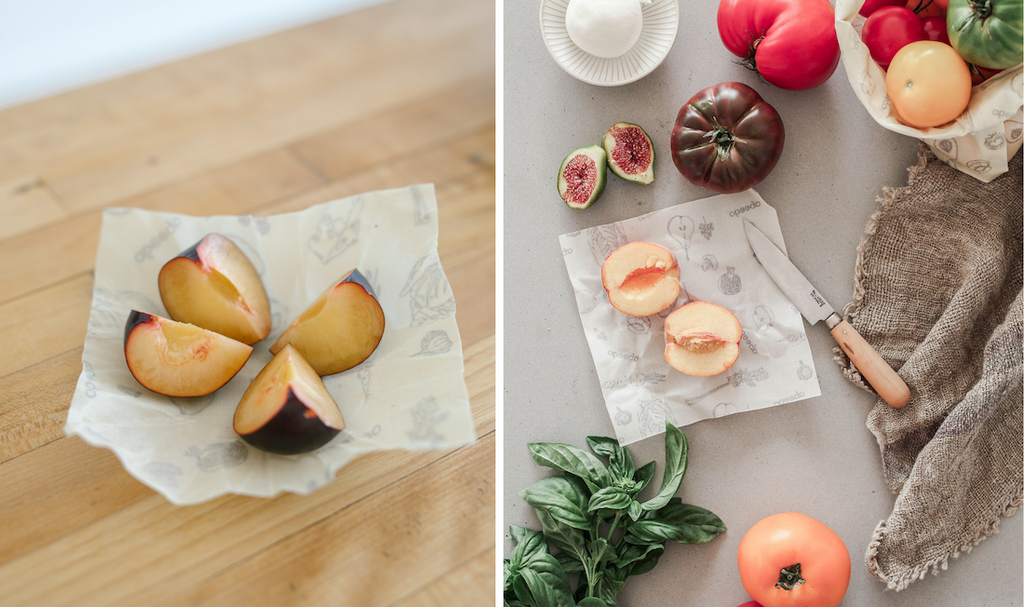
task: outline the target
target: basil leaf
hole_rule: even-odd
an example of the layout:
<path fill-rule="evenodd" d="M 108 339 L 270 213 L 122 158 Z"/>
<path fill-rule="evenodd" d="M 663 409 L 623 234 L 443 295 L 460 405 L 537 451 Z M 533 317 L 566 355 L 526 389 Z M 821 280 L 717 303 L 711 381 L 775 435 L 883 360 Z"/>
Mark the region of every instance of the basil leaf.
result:
<path fill-rule="evenodd" d="M 664 551 L 664 545 L 659 543 L 644 545 L 636 545 L 623 542 L 620 546 L 618 555 L 615 563 L 617 567 L 625 569 L 629 568 L 633 564 L 643 560 L 651 551 Z"/>
<path fill-rule="evenodd" d="M 586 439 L 591 449 L 595 454 L 609 458 L 609 469 L 613 478 L 631 480 L 635 471 L 634 465 L 629 451 L 621 446 L 617 440 L 607 437 L 595 437 L 591 436 Z"/>
<path fill-rule="evenodd" d="M 586 597 L 576 605 L 579 607 L 608 607 L 606 603 L 602 599 L 595 597 Z"/>
<path fill-rule="evenodd" d="M 587 506 L 587 512 L 594 512 L 600 510 L 622 510 L 627 508 L 632 500 L 629 494 L 625 491 L 616 487 L 607 487 L 600 490 L 592 495 Z"/>
<path fill-rule="evenodd" d="M 561 551 L 554 556 L 561 566 L 566 574 L 579 573 L 584 571 L 584 564 L 578 559 L 576 555 L 566 551 Z"/>
<path fill-rule="evenodd" d="M 640 518 L 643 513 L 642 505 L 634 499 L 629 504 L 627 512 L 629 517 L 632 521 L 636 521 Z"/>
<path fill-rule="evenodd" d="M 513 572 L 514 571 L 512 567 L 509 559 L 503 559 L 503 589 L 506 593 L 510 589 L 512 580 Z"/>
<path fill-rule="evenodd" d="M 683 544 L 698 544 L 710 541 L 726 530 L 726 526 L 717 515 L 703 508 L 683 503 L 675 499 L 655 513 L 655 519 L 637 521 L 629 527 L 629 534 L 641 542 L 672 540 Z M 633 543 L 628 536 L 626 541 Z"/>
<path fill-rule="evenodd" d="M 666 421 L 666 467 L 662 485 L 658 495 L 642 504 L 644 511 L 656 510 L 666 505 L 678 490 L 686 470 L 688 450 L 688 445 L 685 435 L 677 427 Z"/>
<path fill-rule="evenodd" d="M 575 602 L 572 597 L 568 579 L 561 567 L 554 558 L 548 555 L 551 562 L 557 570 L 558 574 L 548 572 L 540 573 L 532 568 L 522 569 L 521 575 L 529 597 L 524 602 L 541 607 L 575 607 Z M 521 588 L 516 587 L 516 593 L 522 601 L 525 597 L 520 594 Z"/>
<path fill-rule="evenodd" d="M 605 562 L 610 562 L 616 560 L 616 555 L 614 547 L 604 538 L 598 538 L 590 543 L 589 549 L 592 560 L 592 567 L 596 567 Z"/>
<path fill-rule="evenodd" d="M 547 554 L 547 547 L 542 534 L 532 530 L 510 525 L 510 534 L 513 540 L 516 544 L 511 554 L 510 563 L 513 571 L 528 565 L 538 554 Z"/>
<path fill-rule="evenodd" d="M 535 510 L 540 521 L 545 538 L 562 551 L 560 554 L 571 553 L 578 561 L 583 561 L 586 555 L 586 540 L 580 530 L 555 520 L 547 511 Z"/>
<path fill-rule="evenodd" d="M 590 453 L 567 444 L 557 443 L 529 443 L 529 448 L 534 461 L 540 465 L 572 474 L 584 481 L 591 493 L 597 492 L 598 490 L 611 484 L 611 476 L 602 462 Z"/>
<path fill-rule="evenodd" d="M 637 483 L 634 496 L 638 494 L 647 486 L 654 476 L 656 469 L 656 463 L 652 461 L 637 470 L 634 475 L 634 479 Z"/>
<path fill-rule="evenodd" d="M 635 576 L 647 573 L 654 569 L 664 551 L 663 545 L 657 544 L 657 548 L 647 551 L 643 557 L 632 564 L 629 570 L 629 576 Z"/>
<path fill-rule="evenodd" d="M 557 520 L 570 526 L 579 529 L 587 530 L 591 528 L 591 517 L 587 512 L 587 499 L 586 495 L 581 494 L 578 487 L 566 477 L 557 476 L 542 479 L 520 492 L 520 496 L 529 504 L 538 510 L 544 510 Z"/>

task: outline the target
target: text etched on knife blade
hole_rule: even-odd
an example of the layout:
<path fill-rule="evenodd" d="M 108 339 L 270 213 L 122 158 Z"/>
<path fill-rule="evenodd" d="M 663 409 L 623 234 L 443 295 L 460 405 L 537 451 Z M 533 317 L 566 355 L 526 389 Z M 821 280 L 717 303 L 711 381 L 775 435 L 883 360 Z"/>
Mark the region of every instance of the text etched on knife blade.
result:
<path fill-rule="evenodd" d="M 827 305 L 825 301 L 816 291 L 817 290 L 812 289 L 810 293 L 811 297 L 818 303 L 819 307 L 823 307 Z"/>

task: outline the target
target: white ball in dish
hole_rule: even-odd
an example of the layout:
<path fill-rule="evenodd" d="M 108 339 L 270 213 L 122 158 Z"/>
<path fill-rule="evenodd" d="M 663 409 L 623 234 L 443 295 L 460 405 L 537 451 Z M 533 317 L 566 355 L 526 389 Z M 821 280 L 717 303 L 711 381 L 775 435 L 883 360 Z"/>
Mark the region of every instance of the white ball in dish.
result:
<path fill-rule="evenodd" d="M 624 54 L 638 41 L 642 27 L 642 13 L 640 0 L 570 0 L 566 12 L 565 23 L 570 39 L 583 51 L 600 58 L 615 58 Z"/>

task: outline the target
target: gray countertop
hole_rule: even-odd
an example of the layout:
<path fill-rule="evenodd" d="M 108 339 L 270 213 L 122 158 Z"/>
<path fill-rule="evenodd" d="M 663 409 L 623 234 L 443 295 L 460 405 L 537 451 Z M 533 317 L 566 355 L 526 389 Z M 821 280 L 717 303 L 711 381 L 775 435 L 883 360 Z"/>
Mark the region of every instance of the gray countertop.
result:
<path fill-rule="evenodd" d="M 718 38 L 713 0 L 683 3 L 680 32 L 672 52 L 660 67 L 637 83 L 607 89 L 579 82 L 560 69 L 546 51 L 540 32 L 537 3 L 505 2 L 504 29 L 504 487 L 505 557 L 511 552 L 507 524 L 540 528 L 532 510 L 518 496 L 518 491 L 552 472 L 532 462 L 525 443 L 552 440 L 584 446 L 586 435 L 613 435 L 557 237 L 562 234 L 631 217 L 714 194 L 690 183 L 676 171 L 669 154 L 669 135 L 681 105 L 701 89 L 727 80 L 748 83 L 781 113 L 786 129 L 786 146 L 777 167 L 756 189 L 777 212 L 791 258 L 838 309 L 851 298 L 857 247 L 884 186 L 906 186 L 907 168 L 917 161 L 918 142 L 878 127 L 854 96 L 841 65 L 830 80 L 814 90 L 795 92 L 768 86 L 735 62 Z M 949 569 L 895 594 L 867 572 L 863 557 L 875 526 L 890 514 L 895 498 L 883 481 L 878 447 L 864 420 L 875 399 L 848 382 L 832 359 L 833 340 L 823 325 L 805 326 L 823 396 L 684 426 L 690 445 L 690 465 L 678 496 L 719 514 L 730 530 L 706 545 L 686 546 L 670 543 L 655 571 L 629 580 L 619 598 L 624 606 L 677 604 L 733 607 L 749 600 L 739 581 L 735 552 L 746 530 L 763 517 L 785 511 L 799 511 L 828 524 L 847 543 L 854 566 L 844 605 L 934 606 L 939 605 L 1022 605 L 1022 516 L 1005 518 L 999 534 L 987 539 L 970 554 L 949 562 Z M 656 150 L 655 183 L 645 187 L 624 182 L 610 174 L 604 196 L 587 211 L 571 211 L 558 197 L 554 184 L 559 163 L 573 149 L 599 142 L 605 131 L 617 121 L 637 122 L 650 134 Z M 661 477 L 664 442 L 660 435 L 630 446 L 636 463 L 658 460 L 657 485 Z"/>

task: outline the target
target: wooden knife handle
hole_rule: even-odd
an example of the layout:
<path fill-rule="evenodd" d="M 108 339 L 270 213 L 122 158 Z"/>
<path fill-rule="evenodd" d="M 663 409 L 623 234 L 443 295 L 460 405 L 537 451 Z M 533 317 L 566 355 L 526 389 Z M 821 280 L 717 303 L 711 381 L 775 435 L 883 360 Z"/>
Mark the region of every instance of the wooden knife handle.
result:
<path fill-rule="evenodd" d="M 843 320 L 830 331 L 839 345 L 853 363 L 864 378 L 884 401 L 895 408 L 900 408 L 907 404 L 910 398 L 910 390 L 903 380 L 896 373 L 847 321 Z"/>

